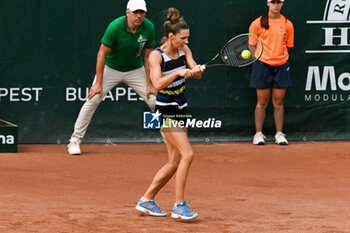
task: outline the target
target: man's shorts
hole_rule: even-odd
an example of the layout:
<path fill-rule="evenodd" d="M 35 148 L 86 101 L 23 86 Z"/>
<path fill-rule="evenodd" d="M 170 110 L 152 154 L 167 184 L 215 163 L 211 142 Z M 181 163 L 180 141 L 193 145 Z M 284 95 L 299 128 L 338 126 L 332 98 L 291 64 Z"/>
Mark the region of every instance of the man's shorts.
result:
<path fill-rule="evenodd" d="M 250 86 L 259 89 L 282 88 L 287 88 L 291 86 L 291 82 L 289 68 L 290 70 L 289 62 L 288 60 L 285 64 L 284 64 L 280 66 L 271 66 L 258 60 L 254 63 L 253 64 L 251 77 Z"/>

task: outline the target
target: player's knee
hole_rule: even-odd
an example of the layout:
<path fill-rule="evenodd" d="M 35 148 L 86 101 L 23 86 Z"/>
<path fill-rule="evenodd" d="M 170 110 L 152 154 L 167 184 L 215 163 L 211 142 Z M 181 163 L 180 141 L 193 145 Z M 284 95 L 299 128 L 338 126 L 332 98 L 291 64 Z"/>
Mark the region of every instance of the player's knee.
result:
<path fill-rule="evenodd" d="M 256 106 L 258 108 L 262 109 L 266 109 L 268 105 L 268 101 L 259 101 Z"/>
<path fill-rule="evenodd" d="M 275 99 L 274 98 L 273 103 L 274 108 L 283 108 L 283 99 Z"/>
<path fill-rule="evenodd" d="M 187 163 L 192 163 L 192 162 L 194 159 L 194 155 L 193 151 L 189 151 L 185 153 L 184 153 L 182 157 L 182 160 Z"/>
<path fill-rule="evenodd" d="M 98 105 L 102 100 L 99 96 L 98 94 L 94 96 L 86 102 L 89 102 L 87 103 L 94 105 Z"/>

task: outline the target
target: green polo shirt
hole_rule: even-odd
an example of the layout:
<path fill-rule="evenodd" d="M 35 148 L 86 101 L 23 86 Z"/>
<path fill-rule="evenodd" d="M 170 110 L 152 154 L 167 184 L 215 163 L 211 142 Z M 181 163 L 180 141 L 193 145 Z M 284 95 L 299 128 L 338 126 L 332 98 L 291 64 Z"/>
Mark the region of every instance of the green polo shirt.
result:
<path fill-rule="evenodd" d="M 153 48 L 155 45 L 155 28 L 152 22 L 145 18 L 143 23 L 140 26 L 135 33 L 136 34 L 132 33 L 127 25 L 126 16 L 123 16 L 118 18 L 111 22 L 106 30 L 104 35 L 101 41 L 103 44 L 111 49 L 106 58 L 105 64 L 110 67 L 119 71 L 125 72 L 132 70 L 137 69 L 143 66 L 143 60 L 141 56 L 143 48 Z"/>

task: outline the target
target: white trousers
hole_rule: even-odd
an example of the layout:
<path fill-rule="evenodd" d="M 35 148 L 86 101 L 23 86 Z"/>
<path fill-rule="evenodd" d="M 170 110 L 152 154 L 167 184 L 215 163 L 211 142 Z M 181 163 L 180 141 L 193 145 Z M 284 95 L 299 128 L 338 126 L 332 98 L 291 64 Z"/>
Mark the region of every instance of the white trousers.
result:
<path fill-rule="evenodd" d="M 111 68 L 105 65 L 102 84 L 103 92 L 103 97 L 115 86 L 122 82 L 132 88 L 139 96 L 143 98 L 152 111 L 154 110 L 155 106 L 156 99 L 154 95 L 150 95 L 148 100 L 146 95 L 147 85 L 147 80 L 144 66 L 138 69 L 126 72 L 121 72 Z M 79 114 L 74 127 L 74 131 L 71 138 L 75 138 L 80 141 L 82 140 L 86 132 L 94 113 L 99 105 L 103 98 L 99 98 L 99 93 L 92 98 L 87 100 L 82 107 Z M 96 75 L 94 81 L 96 81 Z"/>

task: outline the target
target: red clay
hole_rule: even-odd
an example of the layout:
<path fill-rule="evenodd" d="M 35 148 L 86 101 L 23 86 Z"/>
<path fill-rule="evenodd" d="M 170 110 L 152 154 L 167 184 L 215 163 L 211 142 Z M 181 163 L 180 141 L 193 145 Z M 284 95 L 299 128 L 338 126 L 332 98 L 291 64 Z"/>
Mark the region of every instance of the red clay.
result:
<path fill-rule="evenodd" d="M 166 217 L 154 217 L 142 215 L 134 209 L 137 201 L 146 189 L 157 171 L 167 161 L 165 145 L 159 144 L 82 145 L 83 156 L 71 156 L 67 154 L 65 145 L 20 145 L 18 154 L 0 154 L 0 232 L 12 233 L 25 232 L 85 232 L 195 232 L 300 233 L 304 232 L 327 233 L 341 233 L 350 232 L 350 143 L 344 142 L 322 142 L 318 143 L 293 143 L 287 146 L 279 146 L 272 144 L 261 146 L 255 146 L 249 143 L 215 144 L 193 144 L 196 157 L 191 169 L 186 191 L 186 200 L 192 200 L 191 208 L 199 213 L 199 217 L 189 223 L 171 219 L 170 214 Z M 157 195 L 157 202 L 161 208 L 170 213 L 174 200 L 174 179 Z"/>

